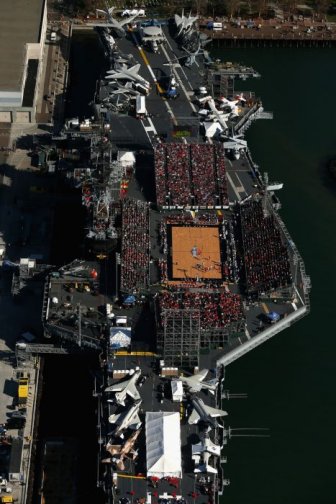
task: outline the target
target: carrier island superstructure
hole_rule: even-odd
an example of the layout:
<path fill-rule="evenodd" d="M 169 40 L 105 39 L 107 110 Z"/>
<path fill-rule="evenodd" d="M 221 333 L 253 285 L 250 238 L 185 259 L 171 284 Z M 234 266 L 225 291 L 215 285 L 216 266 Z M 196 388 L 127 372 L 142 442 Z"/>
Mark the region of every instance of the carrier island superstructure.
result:
<path fill-rule="evenodd" d="M 62 132 L 54 138 L 55 150 L 65 178 L 80 191 L 86 211 L 85 234 L 85 253 L 61 268 L 49 268 L 44 292 L 43 315 L 45 336 L 51 340 L 43 345 L 25 343 L 17 349 L 18 359 L 45 352 L 97 351 L 100 356 L 102 373 L 96 380 L 94 392 L 98 403 L 98 485 L 105 490 L 106 502 L 132 503 L 214 503 L 229 482 L 224 449 L 230 437 L 222 383 L 226 366 L 309 313 L 310 281 L 299 253 L 278 212 L 280 205 L 276 192 L 283 184 L 270 182 L 254 163 L 243 134 L 253 119 L 269 117 L 254 94 L 235 90 L 238 79 L 258 76 L 252 68 L 211 60 L 206 39 L 197 31 L 197 16 L 182 14 L 167 22 L 138 19 L 135 14 L 120 22 L 109 8 L 95 24 L 110 68 L 98 83 L 94 103 L 94 120 L 68 119 Z"/>

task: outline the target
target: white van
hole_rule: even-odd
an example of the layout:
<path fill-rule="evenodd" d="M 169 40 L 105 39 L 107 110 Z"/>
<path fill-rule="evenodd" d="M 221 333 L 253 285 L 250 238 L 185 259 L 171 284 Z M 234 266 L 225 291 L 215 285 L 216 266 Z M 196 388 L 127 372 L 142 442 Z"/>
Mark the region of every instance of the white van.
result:
<path fill-rule="evenodd" d="M 146 105 L 146 101 L 145 96 L 141 95 L 137 95 L 139 96 L 136 96 L 136 115 L 138 118 L 145 117 L 147 114 Z"/>
<path fill-rule="evenodd" d="M 50 35 L 50 39 L 53 43 L 54 42 L 57 40 L 57 35 L 55 31 L 52 31 Z"/>

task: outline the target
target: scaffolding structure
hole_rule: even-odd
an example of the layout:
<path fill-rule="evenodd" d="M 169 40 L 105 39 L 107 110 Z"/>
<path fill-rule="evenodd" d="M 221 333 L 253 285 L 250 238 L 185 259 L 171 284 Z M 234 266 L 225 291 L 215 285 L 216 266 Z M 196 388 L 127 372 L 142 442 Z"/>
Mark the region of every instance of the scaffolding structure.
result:
<path fill-rule="evenodd" d="M 231 322 L 223 327 L 207 327 L 201 329 L 201 334 L 200 345 L 202 349 L 213 349 L 222 348 L 230 342 L 233 338 L 238 336 L 244 334 L 246 322 L 245 317 L 235 322 Z"/>
<path fill-rule="evenodd" d="M 159 343 L 160 344 L 165 366 L 172 366 L 192 368 L 199 365 L 200 339 L 200 314 L 199 310 L 189 309 L 166 309 L 161 313 L 163 329 Z"/>
<path fill-rule="evenodd" d="M 233 96 L 236 91 L 235 86 L 235 79 L 245 80 L 250 77 L 261 77 L 252 67 L 246 67 L 242 65 L 227 62 L 225 63 L 214 63 L 208 68 L 207 77 L 207 84 L 214 97 L 226 96 Z M 251 98 L 254 98 L 254 93 L 251 93 Z"/>
<path fill-rule="evenodd" d="M 20 295 L 21 291 L 28 287 L 33 280 L 38 280 L 42 278 L 41 275 L 44 275 L 51 267 L 50 265 L 42 264 L 36 264 L 36 260 L 27 258 L 21 258 L 18 264 L 12 263 L 13 274 L 12 278 L 11 291 L 11 295 L 14 297 Z"/>

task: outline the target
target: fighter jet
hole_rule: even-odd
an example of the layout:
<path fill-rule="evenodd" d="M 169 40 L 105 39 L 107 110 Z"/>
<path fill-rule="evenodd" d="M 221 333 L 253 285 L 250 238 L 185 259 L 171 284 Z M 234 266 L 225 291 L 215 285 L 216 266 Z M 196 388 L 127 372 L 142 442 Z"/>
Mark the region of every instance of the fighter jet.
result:
<path fill-rule="evenodd" d="M 241 135 L 236 135 L 238 136 L 233 135 L 232 137 L 228 136 L 225 137 L 226 139 L 223 144 L 225 150 L 226 150 L 231 153 L 231 154 L 235 160 L 236 158 L 236 160 L 240 158 L 240 154 L 242 150 L 246 150 L 247 146 L 247 142 L 241 138 L 243 136 Z"/>
<path fill-rule="evenodd" d="M 221 425 L 212 419 L 219 417 L 226 416 L 227 412 L 222 410 L 210 407 L 206 405 L 201 399 L 196 397 L 195 399 L 192 399 L 193 408 L 194 408 L 188 420 L 188 424 L 197 424 L 200 420 L 204 422 L 208 423 L 214 426 Z"/>
<path fill-rule="evenodd" d="M 115 392 L 115 398 L 117 403 L 125 407 L 125 402 L 127 395 L 131 397 L 134 401 L 140 400 L 140 395 L 135 385 L 141 374 L 141 369 L 137 369 L 131 377 L 126 380 L 116 384 L 114 384 L 106 388 L 105 387 L 105 392 Z"/>
<path fill-rule="evenodd" d="M 213 443 L 209 437 L 205 437 L 203 441 L 194 445 L 192 445 L 192 453 L 195 454 L 200 454 L 206 452 L 213 455 L 218 456 L 220 456 L 221 448 L 220 446 Z"/>
<path fill-rule="evenodd" d="M 142 429 L 138 429 L 127 439 L 123 445 L 112 445 L 109 441 L 106 447 L 106 451 L 112 455 L 112 458 L 102 460 L 103 463 L 115 463 L 118 469 L 122 471 L 125 470 L 124 458 L 129 458 L 127 459 L 135 460 L 138 454 L 136 450 L 132 449 Z"/>
<path fill-rule="evenodd" d="M 221 97 L 220 100 L 221 103 L 220 108 L 230 108 L 232 114 L 233 113 L 236 115 L 238 115 L 237 106 L 238 103 L 246 101 L 246 100 L 242 94 L 238 95 L 237 95 L 235 100 L 230 100 L 224 97 Z"/>
<path fill-rule="evenodd" d="M 227 123 L 226 122 L 226 115 L 224 119 L 224 117 L 223 113 L 216 108 L 216 106 L 215 102 L 211 97 L 208 101 L 208 105 L 210 109 L 213 113 L 216 119 L 219 123 L 223 129 L 223 131 L 226 131 L 228 127 Z"/>
<path fill-rule="evenodd" d="M 188 55 L 185 59 L 183 64 L 189 68 L 190 67 L 197 62 L 196 58 L 201 55 L 202 55 L 206 52 L 204 48 L 207 43 L 211 42 L 211 39 L 204 39 L 206 40 L 199 39 L 198 42 L 197 48 L 193 51 L 191 51 L 187 48 L 183 46 L 182 47 L 182 48 Z"/>
<path fill-rule="evenodd" d="M 192 454 L 194 461 L 195 459 L 196 466 L 194 470 L 195 473 L 201 472 L 212 473 L 217 473 L 217 469 L 210 465 L 209 464 L 209 460 L 211 456 L 215 456 L 220 457 L 221 447 L 213 443 L 209 437 L 206 437 L 203 441 L 192 446 Z M 199 463 L 201 455 L 204 463 Z"/>
<path fill-rule="evenodd" d="M 217 474 L 218 470 L 214 467 L 209 464 L 209 460 L 211 456 L 211 454 L 207 452 L 202 453 L 203 463 L 197 465 L 194 470 L 194 473 L 208 473 Z"/>
<path fill-rule="evenodd" d="M 184 30 L 184 32 L 188 32 L 192 27 L 194 23 L 198 18 L 198 16 L 191 16 L 191 11 L 188 16 L 187 18 L 184 14 L 184 8 L 182 11 L 182 15 L 180 16 L 177 14 L 175 14 L 175 22 L 178 29 L 178 35 L 180 35 Z"/>
<path fill-rule="evenodd" d="M 107 21 L 106 23 L 96 22 L 87 23 L 87 26 L 107 27 L 111 28 L 119 34 L 124 35 L 126 34 L 124 26 L 130 23 L 137 17 L 138 17 L 138 13 L 135 14 L 121 21 L 116 20 L 112 15 L 113 11 L 114 11 L 115 7 L 108 7 L 108 5 L 106 2 L 106 9 L 104 10 L 100 9 L 96 9 L 96 11 L 104 14 Z"/>
<path fill-rule="evenodd" d="M 124 86 L 126 87 L 119 86 L 121 87 L 115 88 L 117 89 L 112 89 L 109 94 L 112 95 L 121 95 L 132 96 L 134 97 L 139 95 L 140 93 L 136 90 L 135 90 L 130 87 Z"/>
<path fill-rule="evenodd" d="M 105 79 L 110 80 L 116 80 L 135 81 L 143 85 L 148 89 L 151 87 L 148 81 L 138 74 L 141 64 L 137 64 L 129 68 L 126 68 L 120 71 L 112 70 L 107 71 L 107 76 L 106 74 Z"/>
<path fill-rule="evenodd" d="M 214 394 L 218 384 L 217 380 L 215 379 L 208 381 L 203 381 L 208 373 L 208 369 L 203 369 L 198 373 L 194 375 L 187 377 L 182 376 L 178 379 L 186 384 L 186 385 L 192 393 L 198 392 L 203 389 L 206 389 L 210 391 L 210 393 Z"/>
<path fill-rule="evenodd" d="M 133 404 L 129 409 L 119 414 L 114 414 L 110 415 L 108 419 L 109 423 L 118 425 L 117 429 L 114 432 L 114 436 L 118 436 L 123 437 L 122 433 L 125 429 L 130 428 L 136 430 L 140 428 L 142 422 L 141 421 L 138 414 L 140 406 L 142 402 L 141 399 Z"/>

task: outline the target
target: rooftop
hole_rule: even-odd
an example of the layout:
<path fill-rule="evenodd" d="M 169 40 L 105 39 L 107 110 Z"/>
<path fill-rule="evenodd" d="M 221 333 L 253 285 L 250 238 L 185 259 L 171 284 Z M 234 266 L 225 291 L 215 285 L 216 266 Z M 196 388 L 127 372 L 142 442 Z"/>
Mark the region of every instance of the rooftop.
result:
<path fill-rule="evenodd" d="M 23 73 L 23 67 L 25 52 L 25 44 L 30 43 L 36 43 L 40 42 L 41 24 L 45 0 L 13 0 L 10 2 L 1 2 L 0 32 L 0 66 L 1 70 L 0 77 L 0 91 L 19 91 L 21 88 Z"/>

